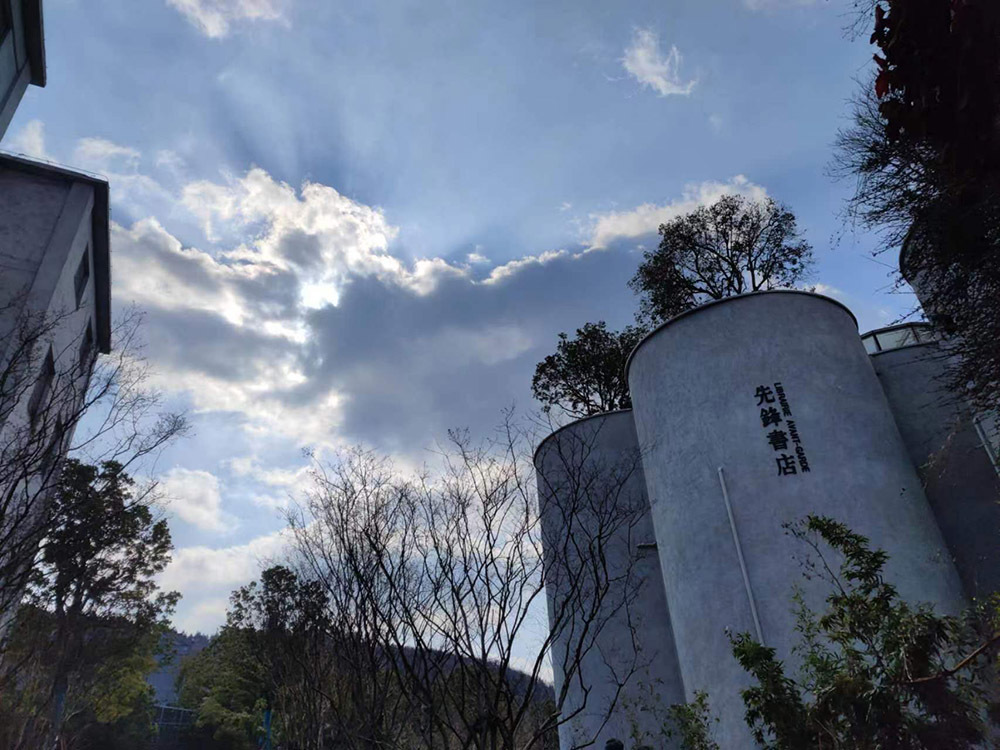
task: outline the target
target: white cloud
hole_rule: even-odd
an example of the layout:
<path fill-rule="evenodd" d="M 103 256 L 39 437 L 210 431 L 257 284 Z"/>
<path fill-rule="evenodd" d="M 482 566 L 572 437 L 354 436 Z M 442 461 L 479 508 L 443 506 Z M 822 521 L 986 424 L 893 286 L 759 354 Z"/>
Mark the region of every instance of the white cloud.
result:
<path fill-rule="evenodd" d="M 95 137 L 87 137 L 78 140 L 73 156 L 73 162 L 86 168 L 98 171 L 134 171 L 138 168 L 142 153 L 133 148 L 116 144 L 106 139 Z"/>
<path fill-rule="evenodd" d="M 224 255 L 224 259 L 238 264 L 286 270 L 294 268 L 303 271 L 309 282 L 303 290 L 307 307 L 336 304 L 343 285 L 349 277 L 374 276 L 424 294 L 431 293 L 441 278 L 465 274 L 464 270 L 438 258 L 419 259 L 411 269 L 387 250 L 399 230 L 388 223 L 382 211 L 353 201 L 329 186 L 307 181 L 298 192 L 286 183 L 276 181 L 261 168 L 253 168 L 240 178 L 231 177 L 222 183 L 200 181 L 184 186 L 182 197 L 184 205 L 201 219 L 206 236 L 215 241 L 236 240 L 247 237 L 255 227 L 262 229 L 249 244 L 242 244 Z"/>
<path fill-rule="evenodd" d="M 806 285 L 806 287 L 819 294 L 831 297 L 842 301 L 849 296 L 839 288 L 823 283 L 818 283 L 814 285 Z"/>
<path fill-rule="evenodd" d="M 45 144 L 45 127 L 42 121 L 36 119 L 30 121 L 13 136 L 3 144 L 5 149 L 15 153 L 23 154 L 29 157 L 52 160 L 52 156 L 47 152 Z"/>
<path fill-rule="evenodd" d="M 682 56 L 677 47 L 672 45 L 666 56 L 660 50 L 658 37 L 653 30 L 640 28 L 635 30 L 631 45 L 626 48 L 622 61 L 625 70 L 641 84 L 650 87 L 662 97 L 673 95 L 690 95 L 695 85 L 695 79 L 685 82 L 681 79 L 680 70 Z"/>
<path fill-rule="evenodd" d="M 287 532 L 283 530 L 255 538 L 244 544 L 221 548 L 212 548 L 205 546 L 184 547 L 174 551 L 171 562 L 159 577 L 159 585 L 165 590 L 179 590 L 199 596 L 216 592 L 229 592 L 233 588 L 255 579 L 262 568 L 281 557 L 289 541 Z"/>
<path fill-rule="evenodd" d="M 180 519 L 204 531 L 222 532 L 232 530 L 235 525 L 235 519 L 223 512 L 219 478 L 206 471 L 175 468 L 163 475 L 160 486 L 169 507 Z"/>
<path fill-rule="evenodd" d="M 285 14 L 288 4 L 287 0 L 167 0 L 168 4 L 177 9 L 204 34 L 211 38 L 222 38 L 229 34 L 233 24 L 245 21 L 287 21 Z"/>
<path fill-rule="evenodd" d="M 712 204 L 725 194 L 739 194 L 758 200 L 767 197 L 766 188 L 753 184 L 745 176 L 739 175 L 726 182 L 710 181 L 687 185 L 684 189 L 681 199 L 661 205 L 648 202 L 630 210 L 591 215 L 592 224 L 589 240 L 591 249 L 605 248 L 613 240 L 624 238 L 635 238 L 655 233 L 660 225 L 704 205 Z"/>
<path fill-rule="evenodd" d="M 185 612 L 176 614 L 173 619 L 173 627 L 180 631 L 191 634 L 196 633 L 213 634 L 221 624 L 225 622 L 229 599 L 226 595 L 202 600 Z"/>
<path fill-rule="evenodd" d="M 336 430 L 343 396 L 332 389 L 303 403 L 287 396 L 309 381 L 303 358 L 309 335 L 308 317 L 311 311 L 338 304 L 344 286 L 354 279 L 373 277 L 418 296 L 430 295 L 445 279 L 469 278 L 468 266 L 454 266 L 440 258 L 423 258 L 407 264 L 388 250 L 398 231 L 379 210 L 354 201 L 323 184 L 305 183 L 299 191 L 255 167 L 242 176 L 187 184 L 180 191 L 180 204 L 200 220 L 204 233 L 225 249 L 210 251 L 184 246 L 154 218 L 141 219 L 128 228 L 113 224 L 112 241 L 116 249 L 115 298 L 179 318 L 222 316 L 237 332 L 218 332 L 239 368 L 226 367 L 223 354 L 212 354 L 213 369 L 227 371 L 217 374 L 191 365 L 191 355 L 172 329 L 170 347 L 158 340 L 157 383 L 166 390 L 189 392 L 197 411 L 236 411 L 249 419 L 248 428 L 281 433 L 303 443 L 325 443 Z M 257 348 L 254 353 L 234 342 L 233 335 L 241 332 Z"/>
<path fill-rule="evenodd" d="M 229 466 L 233 473 L 239 476 L 250 478 L 268 487 L 274 492 L 254 494 L 251 498 L 252 503 L 257 506 L 274 510 L 284 511 L 297 499 L 301 499 L 313 485 L 312 467 L 307 464 L 293 469 L 284 468 L 264 467 L 256 457 L 248 456 L 229 460 Z"/>
<path fill-rule="evenodd" d="M 187 632 L 199 632 L 211 633 L 224 623 L 229 595 L 234 589 L 255 580 L 267 565 L 280 561 L 289 541 L 287 531 L 279 531 L 250 540 L 244 544 L 221 548 L 201 546 L 184 547 L 174 551 L 171 562 L 159 577 L 158 582 L 162 590 L 183 592 L 183 596 L 178 613 L 173 617 L 174 626 Z"/>
<path fill-rule="evenodd" d="M 488 277 L 481 283 L 488 284 L 498 283 L 516 274 L 527 267 L 535 265 L 544 265 L 558 259 L 570 255 L 565 249 L 555 251 L 546 251 L 536 255 L 530 255 L 493 268 Z"/>

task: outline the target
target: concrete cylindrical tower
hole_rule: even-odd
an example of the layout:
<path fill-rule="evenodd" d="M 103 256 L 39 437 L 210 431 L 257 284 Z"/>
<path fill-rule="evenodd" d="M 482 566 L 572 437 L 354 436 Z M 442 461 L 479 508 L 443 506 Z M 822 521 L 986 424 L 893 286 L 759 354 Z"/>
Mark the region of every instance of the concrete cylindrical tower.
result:
<path fill-rule="evenodd" d="M 639 449 L 631 411 L 625 410 L 582 419 L 557 430 L 540 444 L 534 457 L 547 562 L 546 584 L 550 623 L 556 635 L 551 651 L 557 696 L 568 682 L 568 693 L 562 714 L 573 717 L 560 727 L 560 746 L 563 750 L 583 746 L 603 748 L 608 739 L 619 739 L 629 747 L 673 748 L 675 744 L 665 736 L 665 708 L 685 701 L 649 511 Z M 607 563 L 609 592 L 600 599 L 593 598 L 591 577 L 584 572 L 599 557 Z M 582 644 L 585 653 L 578 663 L 572 654 Z"/>
<path fill-rule="evenodd" d="M 961 398 L 947 390 L 948 354 L 936 340 L 932 327 L 926 324 L 908 324 L 870 332 L 863 337 L 908 451 L 922 481 L 925 491 L 968 595 L 985 598 L 1000 588 L 1000 481 L 985 433 Z"/>
<path fill-rule="evenodd" d="M 933 280 L 922 266 L 922 261 L 928 247 L 928 240 L 921 231 L 918 224 L 913 224 L 901 247 L 898 263 L 901 275 L 911 286 L 925 314 L 939 334 L 944 334 L 949 330 L 951 321 L 935 306 L 936 296 Z M 979 411 L 974 418 L 988 451 L 996 460 L 1000 460 L 1000 415 L 995 411 Z"/>
<path fill-rule="evenodd" d="M 828 589 L 822 581 L 807 581 L 798 562 L 809 551 L 781 527 L 811 513 L 834 517 L 890 554 L 886 574 L 907 600 L 931 602 L 943 611 L 957 612 L 964 604 L 960 583 L 850 312 L 834 300 L 803 292 L 783 291 L 744 295 L 705 305 L 674 318 L 644 339 L 629 358 L 628 373 L 639 443 L 647 447 L 645 474 L 683 681 L 690 700 L 698 690 L 707 691 L 713 709 L 720 717 L 718 742 L 728 750 L 755 747 L 744 723 L 740 690 L 749 680 L 732 655 L 726 629 L 754 634 L 787 662 L 797 638 L 792 598 L 794 586 L 802 586 L 807 602 L 821 611 Z"/>

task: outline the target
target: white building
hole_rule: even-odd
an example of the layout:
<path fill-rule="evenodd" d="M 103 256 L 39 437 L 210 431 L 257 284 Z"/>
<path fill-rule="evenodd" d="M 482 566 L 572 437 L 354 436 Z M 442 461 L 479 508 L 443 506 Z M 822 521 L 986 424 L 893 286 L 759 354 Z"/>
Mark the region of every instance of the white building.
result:
<path fill-rule="evenodd" d="M 0 0 L 0 139 L 3 136 L 25 91 L 29 84 L 44 87 L 46 80 L 46 71 L 41 0 Z"/>
<path fill-rule="evenodd" d="M 107 182 L 93 176 L 10 155 L 0 154 L 0 636 L 22 593 L 20 574 L 31 559 L 51 487 L 73 434 L 97 353 L 110 351 L 109 189 Z"/>
<path fill-rule="evenodd" d="M 749 633 L 795 672 L 799 639 L 792 593 L 818 613 L 826 609 L 827 582 L 803 576 L 801 544 L 782 527 L 812 513 L 835 518 L 888 553 L 886 576 L 906 602 L 932 604 L 940 613 L 957 614 L 972 597 L 984 600 L 1000 590 L 1000 462 L 976 417 L 961 397 L 944 390 L 950 353 L 930 325 L 907 324 L 859 334 L 853 314 L 837 301 L 801 291 L 783 290 L 734 296 L 683 312 L 648 335 L 633 351 L 626 368 L 633 409 L 591 416 L 565 426 L 544 440 L 534 456 L 545 545 L 571 537 L 608 570 L 610 596 L 571 619 L 561 614 L 570 601 L 560 565 L 547 580 L 555 690 L 567 689 L 559 740 L 562 750 L 622 741 L 627 748 L 676 749 L 677 738 L 664 731 L 668 707 L 706 694 L 716 717 L 715 739 L 725 750 L 750 750 L 757 747 L 746 725 L 741 693 L 752 681 L 733 656 L 730 633 Z M 612 529 L 599 548 L 591 542 L 624 496 L 627 507 L 646 504 L 641 522 Z"/>

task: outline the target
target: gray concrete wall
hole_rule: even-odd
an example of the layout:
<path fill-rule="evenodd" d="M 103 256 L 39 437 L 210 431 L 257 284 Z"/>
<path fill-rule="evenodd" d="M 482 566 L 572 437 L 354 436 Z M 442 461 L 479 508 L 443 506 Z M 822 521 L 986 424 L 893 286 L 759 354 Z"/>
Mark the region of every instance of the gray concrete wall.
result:
<path fill-rule="evenodd" d="M 567 539 L 586 549 L 599 545 L 615 580 L 602 605 L 609 619 L 596 621 L 603 628 L 592 643 L 582 634 L 588 618 L 576 616 L 568 627 L 556 628 L 558 639 L 551 650 L 557 695 L 567 682 L 565 665 L 574 663 L 566 655 L 583 642 L 589 649 L 576 674 L 571 674 L 563 714 L 579 713 L 560 728 L 560 747 L 564 750 L 585 745 L 601 749 L 609 738 L 621 739 L 630 749 L 645 744 L 659 749 L 676 747 L 665 735 L 665 709 L 684 700 L 657 552 L 647 545 L 655 540 L 631 411 L 620 411 L 578 421 L 554 433 L 541 444 L 535 458 L 538 480 L 540 509 L 547 554 L 566 547 Z M 576 568 L 580 560 L 571 552 L 555 561 L 550 558 L 546 576 L 550 626 L 560 621 L 570 583 L 562 567 Z"/>
<path fill-rule="evenodd" d="M 71 183 L 63 179 L 51 179 L 29 175 L 19 171 L 0 167 L 0 224 L 0 307 L 7 300 L 27 292 L 32 285 L 70 191 Z"/>
<path fill-rule="evenodd" d="M 791 597 L 795 586 L 802 586 L 807 601 L 820 608 L 828 589 L 819 581 L 806 582 L 798 560 L 808 551 L 781 527 L 814 512 L 840 520 L 891 555 L 886 574 L 907 600 L 932 602 L 945 612 L 956 612 L 964 605 L 961 584 L 850 312 L 831 300 L 807 293 L 769 292 L 731 298 L 681 315 L 646 338 L 633 353 L 628 373 L 639 443 L 649 448 L 643 463 L 683 682 L 689 699 L 700 689 L 708 692 L 713 709 L 720 717 L 717 740 L 727 750 L 755 747 L 745 725 L 740 691 L 749 681 L 733 657 L 726 631 L 756 633 L 750 595 L 756 604 L 764 644 L 776 648 L 779 658 L 792 661 L 791 647 L 797 640 Z M 744 582 L 718 472 L 723 468 L 735 526 L 745 559 L 751 594 Z M 775 451 L 768 437 L 774 431 L 786 432 L 788 448 Z M 760 409 L 776 408 L 780 422 L 764 426 Z M 758 404 L 761 385 L 775 402 Z M 809 471 L 795 452 L 801 447 Z"/>
<path fill-rule="evenodd" d="M 882 385 L 905 444 L 923 482 L 925 491 L 969 597 L 985 597 L 1000 589 L 1000 479 L 975 427 L 971 411 L 946 388 L 948 356 L 937 343 L 909 346 L 872 355 L 871 360 Z"/>
<path fill-rule="evenodd" d="M 24 381 L 15 386 L 15 400 L 3 404 L 4 421 L 0 422 L 0 452 L 24 461 L 24 447 L 49 439 L 45 433 L 33 432 L 29 424 L 28 403 L 48 352 L 52 352 L 55 372 L 49 406 L 43 407 L 49 416 L 49 424 L 55 423 L 57 415 L 74 414 L 84 398 L 91 370 L 80 368 L 80 353 L 89 326 L 93 336 L 97 316 L 93 243 L 94 187 L 81 181 L 40 179 L 13 171 L 0 172 L 0 246 L 0 300 L 16 300 L 16 305 L 0 312 L 0 370 L 15 370 Z M 25 510 L 20 526 L 27 531 L 47 510 L 47 498 L 53 475 L 40 453 L 34 451 L 27 481 L 17 488 L 18 501 Z M 0 582 L 0 639 L 4 635 L 21 594 L 15 587 Z M 25 330 L 38 330 L 41 324 L 48 331 L 27 356 L 17 342 Z M 90 266 L 89 281 L 77 305 L 75 273 L 86 251 Z M 70 446 L 73 430 L 70 425 L 63 433 L 62 453 Z M 53 326 L 39 320 L 54 321 Z"/>
<path fill-rule="evenodd" d="M 11 27 L 4 35 L 4 29 L 0 28 L 0 138 L 2 138 L 20 102 L 27 87 L 33 78 L 27 40 L 26 20 L 23 11 L 23 4 L 21 0 L 11 1 Z"/>

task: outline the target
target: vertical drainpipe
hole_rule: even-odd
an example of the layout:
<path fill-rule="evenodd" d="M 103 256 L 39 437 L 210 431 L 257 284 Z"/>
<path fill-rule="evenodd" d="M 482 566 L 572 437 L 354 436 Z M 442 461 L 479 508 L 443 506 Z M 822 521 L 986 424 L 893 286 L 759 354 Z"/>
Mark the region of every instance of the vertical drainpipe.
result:
<path fill-rule="evenodd" d="M 718 467 L 718 474 L 724 501 L 726 508 L 739 563 L 758 642 L 764 644 L 761 625 L 742 549 L 725 479 L 723 467 Z"/>

